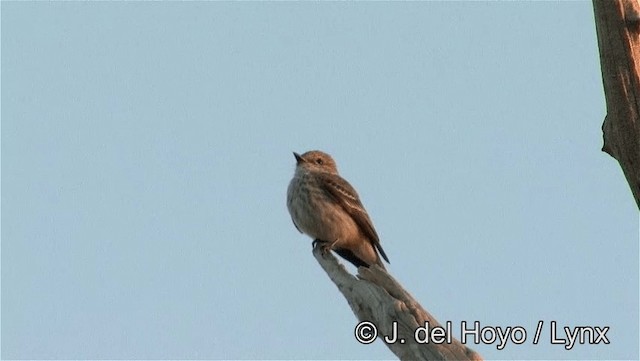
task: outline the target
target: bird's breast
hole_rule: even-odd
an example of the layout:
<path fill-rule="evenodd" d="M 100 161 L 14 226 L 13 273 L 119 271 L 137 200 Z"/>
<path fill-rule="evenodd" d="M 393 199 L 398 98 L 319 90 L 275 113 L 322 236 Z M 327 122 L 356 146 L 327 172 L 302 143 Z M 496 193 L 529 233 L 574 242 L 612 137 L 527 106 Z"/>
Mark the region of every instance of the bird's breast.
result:
<path fill-rule="evenodd" d="M 334 198 L 308 175 L 296 175 L 290 182 L 287 193 L 287 203 L 288 209 L 293 221 L 300 230 L 314 239 L 318 239 L 328 241 L 340 240 L 344 241 L 362 237 L 359 228 L 351 216 L 337 203 Z"/>

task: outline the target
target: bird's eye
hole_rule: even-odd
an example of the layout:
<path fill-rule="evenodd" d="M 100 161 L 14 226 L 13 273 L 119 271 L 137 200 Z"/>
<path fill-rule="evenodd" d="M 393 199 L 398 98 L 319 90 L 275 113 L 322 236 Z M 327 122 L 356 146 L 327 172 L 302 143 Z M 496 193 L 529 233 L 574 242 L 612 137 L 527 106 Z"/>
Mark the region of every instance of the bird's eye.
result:
<path fill-rule="evenodd" d="M 317 158 L 316 161 L 317 164 L 319 165 L 323 165 L 324 163 L 324 162 L 321 158 Z"/>

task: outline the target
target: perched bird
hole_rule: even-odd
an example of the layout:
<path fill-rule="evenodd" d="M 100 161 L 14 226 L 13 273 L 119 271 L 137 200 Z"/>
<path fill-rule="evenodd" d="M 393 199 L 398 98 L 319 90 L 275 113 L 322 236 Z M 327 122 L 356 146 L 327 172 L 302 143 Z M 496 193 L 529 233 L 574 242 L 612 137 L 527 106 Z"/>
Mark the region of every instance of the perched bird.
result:
<path fill-rule="evenodd" d="M 316 241 L 324 243 L 324 250 L 332 249 L 339 255 L 357 267 L 376 264 L 384 268 L 380 255 L 389 263 L 388 259 L 380 244 L 380 240 L 368 215 L 362 204 L 356 191 L 348 182 L 339 175 L 336 164 L 330 155 L 317 150 L 307 152 L 301 155 L 293 153 L 297 162 L 295 172 L 287 191 L 287 206 L 295 227 L 302 233 L 306 234 Z"/>

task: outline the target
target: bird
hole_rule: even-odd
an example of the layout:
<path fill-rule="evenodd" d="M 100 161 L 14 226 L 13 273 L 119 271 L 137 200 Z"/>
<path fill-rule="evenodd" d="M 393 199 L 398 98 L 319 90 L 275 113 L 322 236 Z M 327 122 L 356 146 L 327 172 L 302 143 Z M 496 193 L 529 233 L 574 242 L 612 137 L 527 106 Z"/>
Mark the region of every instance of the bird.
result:
<path fill-rule="evenodd" d="M 336 163 L 330 155 L 318 150 L 312 150 L 301 155 L 293 151 L 296 162 L 296 168 L 287 190 L 287 207 L 294 225 L 298 231 L 309 236 L 314 239 L 313 244 L 320 242 L 324 252 L 331 249 L 343 258 L 357 267 L 368 267 L 375 264 L 385 269 L 380 256 L 389 264 L 389 260 L 381 245 L 379 237 L 368 214 L 363 205 L 357 192 L 351 184 L 339 175 Z"/>

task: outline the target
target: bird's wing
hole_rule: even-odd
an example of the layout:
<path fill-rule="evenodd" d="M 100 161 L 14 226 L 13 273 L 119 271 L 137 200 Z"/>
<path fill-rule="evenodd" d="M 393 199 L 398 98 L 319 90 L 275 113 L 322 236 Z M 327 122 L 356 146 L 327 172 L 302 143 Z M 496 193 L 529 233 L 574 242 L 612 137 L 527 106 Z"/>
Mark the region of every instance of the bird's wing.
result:
<path fill-rule="evenodd" d="M 380 244 L 380 240 L 368 215 L 362 204 L 356 191 L 349 183 L 338 175 L 330 174 L 322 174 L 319 178 L 322 186 L 342 207 L 354 220 L 373 245 L 387 262 L 390 262 Z"/>

